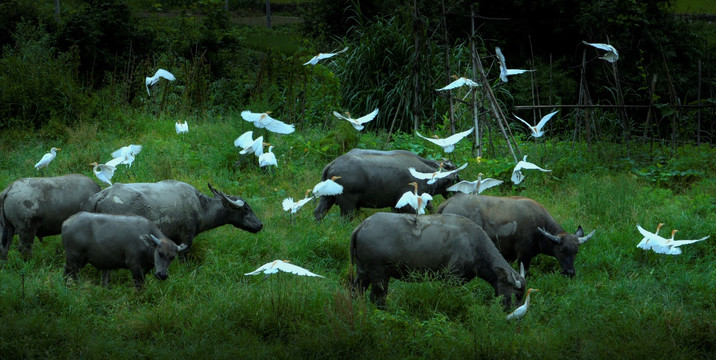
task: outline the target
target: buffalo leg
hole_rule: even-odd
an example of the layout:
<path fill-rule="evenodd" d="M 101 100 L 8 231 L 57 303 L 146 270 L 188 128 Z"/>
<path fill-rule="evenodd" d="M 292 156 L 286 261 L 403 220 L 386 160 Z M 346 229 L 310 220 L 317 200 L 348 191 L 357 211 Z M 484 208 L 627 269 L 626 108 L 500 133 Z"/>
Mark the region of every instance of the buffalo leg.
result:
<path fill-rule="evenodd" d="M 361 271 L 360 266 L 356 270 L 356 276 L 354 280 L 351 285 L 352 285 L 352 290 L 355 295 L 362 296 L 365 292 L 370 284 L 370 281 L 364 271 Z"/>
<path fill-rule="evenodd" d="M 314 216 L 317 221 L 321 220 L 335 203 L 335 196 L 322 196 L 319 198 L 319 202 L 314 212 Z"/>
<path fill-rule="evenodd" d="M 78 273 L 82 266 L 80 263 L 70 259 L 66 259 L 66 263 L 64 267 L 64 276 L 66 284 L 68 279 L 72 278 L 71 279 L 76 282 L 78 279 Z"/>
<path fill-rule="evenodd" d="M 140 269 L 134 268 L 135 269 L 130 269 L 133 277 L 135 287 L 137 291 L 141 291 L 143 287 L 145 276 L 144 272 Z"/>
<path fill-rule="evenodd" d="M 371 294 L 371 300 L 376 304 L 379 309 L 385 309 L 386 307 L 385 297 L 387 296 L 388 291 L 389 277 L 382 277 L 380 278 L 371 280 L 372 285 Z"/>
<path fill-rule="evenodd" d="M 19 244 L 18 248 L 24 260 L 28 260 L 32 258 L 32 249 L 36 232 L 35 228 L 30 230 L 26 230 L 19 233 Z"/>
<path fill-rule="evenodd" d="M 109 286 L 111 274 L 110 270 L 104 269 L 106 270 L 102 270 L 102 285 L 105 287 Z"/>

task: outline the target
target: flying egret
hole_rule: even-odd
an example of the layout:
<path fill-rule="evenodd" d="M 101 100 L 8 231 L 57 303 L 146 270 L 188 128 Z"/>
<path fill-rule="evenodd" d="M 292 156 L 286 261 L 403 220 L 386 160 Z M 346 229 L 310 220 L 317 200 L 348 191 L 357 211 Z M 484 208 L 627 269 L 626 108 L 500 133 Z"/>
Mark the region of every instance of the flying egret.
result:
<path fill-rule="evenodd" d="M 524 304 L 520 306 L 507 316 L 507 320 L 515 319 L 516 320 L 522 318 L 526 313 L 529 307 L 530 295 L 533 292 L 539 292 L 539 289 L 537 289 L 529 288 L 526 293 L 526 296 Z"/>
<path fill-rule="evenodd" d="M 536 126 L 532 126 L 526 121 L 514 114 L 513 116 L 528 126 L 530 130 L 533 137 L 538 138 L 544 135 L 543 129 L 546 124 L 559 110 L 558 110 L 544 116 Z"/>
<path fill-rule="evenodd" d="M 262 154 L 258 156 L 258 160 L 259 164 L 260 167 L 271 166 L 277 166 L 277 161 L 276 157 L 274 153 L 272 153 L 272 150 L 274 146 L 269 143 L 262 143 L 262 147 L 264 145 L 268 145 L 269 147 L 268 152 Z"/>
<path fill-rule="evenodd" d="M 88 165 L 93 166 L 93 171 L 96 177 L 101 181 L 111 186 L 112 184 L 111 179 L 116 169 L 115 167 L 110 165 L 104 164 L 98 164 L 97 162 L 93 162 Z"/>
<path fill-rule="evenodd" d="M 188 133 L 189 129 L 188 128 L 188 122 L 181 123 L 180 120 L 176 120 L 178 121 L 175 123 L 175 127 L 176 131 L 177 134 Z"/>
<path fill-rule="evenodd" d="M 418 195 L 418 182 L 412 182 L 407 185 L 414 186 L 414 191 L 408 191 L 404 193 L 398 201 L 395 206 L 397 208 L 401 208 L 407 205 L 409 205 L 416 210 L 416 215 L 420 215 L 425 214 L 425 209 L 427 205 L 428 201 L 433 199 L 429 193 L 423 193 L 420 195 Z"/>
<path fill-rule="evenodd" d="M 142 150 L 142 145 L 138 145 L 130 144 L 112 152 L 111 155 L 114 158 L 120 158 L 124 159 L 118 164 L 123 164 L 127 165 L 131 167 L 136 155 Z"/>
<path fill-rule="evenodd" d="M 258 158 L 263 152 L 263 136 L 259 136 L 257 139 L 252 139 L 253 131 L 247 131 L 236 139 L 234 141 L 234 145 L 241 148 L 240 154 L 244 155 L 246 154 L 255 153 Z"/>
<path fill-rule="evenodd" d="M 522 182 L 524 178 L 524 176 L 521 171 L 521 169 L 535 170 L 539 170 L 545 172 L 550 172 L 551 170 L 544 169 L 532 163 L 526 161 L 528 155 L 525 155 L 523 160 L 518 162 L 513 171 L 512 175 L 511 180 L 514 184 L 518 184 Z"/>
<path fill-rule="evenodd" d="M 478 179 L 474 181 L 463 180 L 458 183 L 451 186 L 447 188 L 448 191 L 459 192 L 470 194 L 480 194 L 485 190 L 503 183 L 503 181 L 495 179 L 489 178 L 482 179 L 483 173 L 478 173 Z"/>
<path fill-rule="evenodd" d="M 480 86 L 480 85 L 472 80 L 465 77 L 459 77 L 458 79 L 457 75 L 453 75 L 453 78 L 457 79 L 455 80 L 446 86 L 442 88 L 438 89 L 435 90 L 438 91 L 444 91 L 453 89 L 458 87 L 465 86 L 472 88 Z"/>
<path fill-rule="evenodd" d="M 641 226 L 637 225 L 637 228 L 640 233 L 651 242 L 651 250 L 657 253 L 672 255 L 678 255 L 682 253 L 681 249 L 678 247 L 685 245 L 705 240 L 709 238 L 708 236 L 695 240 L 674 240 L 675 234 L 678 230 L 672 230 L 671 238 L 667 239 L 660 236 L 655 233 L 651 233 L 642 228 Z M 657 232 L 661 228 L 657 227 Z"/>
<path fill-rule="evenodd" d="M 279 120 L 273 118 L 268 115 L 272 112 L 268 111 L 263 113 L 254 113 L 250 111 L 246 110 L 241 112 L 241 117 L 245 120 L 254 124 L 258 128 L 264 128 L 272 132 L 283 134 L 288 134 L 293 133 L 295 129 L 293 124 L 287 124 Z"/>
<path fill-rule="evenodd" d="M 644 236 L 642 240 L 638 243 L 636 247 L 639 248 L 646 250 L 650 250 L 654 245 L 659 245 L 656 241 L 652 241 L 649 237 Z M 664 223 L 659 223 L 654 234 L 652 235 L 657 235 L 660 230 L 664 225 Z M 637 229 L 642 228 L 637 223 Z"/>
<path fill-rule="evenodd" d="M 507 69 L 505 58 L 501 51 L 500 47 L 496 47 L 495 50 L 498 57 L 500 68 L 500 79 L 504 82 L 508 82 L 507 76 L 510 76 L 524 73 L 533 71 L 535 70 L 513 69 Z"/>
<path fill-rule="evenodd" d="M 441 162 L 441 167 L 435 172 L 431 173 L 427 173 L 419 172 L 413 167 L 408 168 L 408 169 L 412 176 L 418 179 L 423 180 L 428 180 L 426 184 L 433 184 L 438 180 L 444 178 L 453 174 L 467 167 L 467 163 L 460 167 L 454 170 L 447 171 L 443 171 L 442 164 Z"/>
<path fill-rule="evenodd" d="M 436 136 L 436 138 L 431 138 L 425 137 L 416 131 L 416 134 L 420 137 L 433 143 L 439 146 L 441 146 L 446 153 L 450 153 L 454 150 L 455 144 L 464 138 L 471 133 L 474 129 L 474 127 L 466 131 L 460 132 L 446 138 L 441 139 Z"/>
<path fill-rule="evenodd" d="M 34 166 L 37 170 L 39 170 L 43 168 L 48 166 L 48 165 L 56 156 L 56 151 L 60 151 L 61 149 L 60 148 L 52 147 L 49 153 L 44 154 L 40 161 Z"/>
<path fill-rule="evenodd" d="M 151 77 L 146 77 L 145 80 L 145 85 L 149 96 L 150 94 L 149 87 L 154 85 L 161 79 L 159 78 L 163 78 L 169 81 L 173 81 L 176 79 L 175 76 L 166 70 L 162 69 L 160 69 Z"/>
<path fill-rule="evenodd" d="M 263 265 L 254 271 L 243 274 L 246 276 L 253 275 L 257 275 L 261 273 L 266 274 L 265 279 L 270 275 L 281 271 L 301 276 L 320 277 L 322 278 L 323 276 L 313 273 L 308 270 L 292 264 L 290 264 L 288 260 L 275 260 L 275 261 L 267 263 Z"/>
<path fill-rule="evenodd" d="M 338 117 L 339 119 L 343 119 L 348 121 L 355 129 L 359 131 L 364 128 L 363 124 L 372 121 L 377 115 L 380 109 L 376 108 L 370 113 L 366 115 L 356 119 L 350 118 L 350 113 L 347 113 L 347 116 L 344 116 L 337 112 L 333 111 L 334 116 Z"/>
<path fill-rule="evenodd" d="M 286 198 L 283 200 L 282 205 L 284 211 L 290 211 L 289 215 L 292 222 L 292 214 L 296 213 L 301 207 L 313 199 L 313 196 L 308 197 L 312 190 L 307 188 L 304 199 L 299 200 L 295 202 L 292 197 Z"/>
<path fill-rule="evenodd" d="M 584 44 L 591 46 L 598 49 L 606 51 L 604 55 L 599 57 L 599 58 L 611 63 L 613 63 L 617 61 L 619 57 L 618 52 L 612 45 L 600 43 L 591 43 L 583 41 Z"/>
<path fill-rule="evenodd" d="M 333 57 L 334 56 L 344 52 L 347 51 L 348 47 L 345 47 L 344 49 L 334 53 L 320 53 L 312 58 L 312 59 L 302 65 L 314 65 L 314 66 L 321 60 Z"/>
<path fill-rule="evenodd" d="M 326 196 L 330 196 L 340 194 L 343 192 L 343 186 L 334 181 L 341 178 L 340 176 L 333 176 L 333 178 L 322 181 L 315 185 L 312 191 L 315 197 Z"/>

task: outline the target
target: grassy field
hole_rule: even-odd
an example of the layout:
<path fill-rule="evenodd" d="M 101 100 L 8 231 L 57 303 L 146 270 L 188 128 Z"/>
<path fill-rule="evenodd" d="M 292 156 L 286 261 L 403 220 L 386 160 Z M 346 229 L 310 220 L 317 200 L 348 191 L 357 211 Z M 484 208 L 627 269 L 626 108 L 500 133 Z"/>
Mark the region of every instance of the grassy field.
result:
<path fill-rule="evenodd" d="M 54 145 L 63 148 L 47 170 L 49 175 L 81 173 L 94 178 L 88 162 L 109 160 L 111 151 L 131 143 L 144 145 L 131 170 L 120 167 L 113 180 L 117 182 L 149 182 L 177 178 L 208 194 L 207 181 L 225 193 L 243 196 L 265 225 L 256 235 L 226 225 L 198 236 L 187 259 L 171 264 L 169 281 L 161 282 L 149 276 L 144 290 L 136 293 L 128 271 L 117 271 L 109 288 L 100 286 L 100 273 L 89 265 L 80 272 L 80 282 L 67 287 L 63 279 L 64 253 L 59 235 L 35 243 L 33 260 L 20 261 L 16 237 L 7 262 L 0 264 L 0 353 L 2 358 L 254 358 L 271 359 L 320 358 L 581 358 L 661 358 L 680 359 L 711 358 L 716 351 L 716 311 L 713 297 L 716 286 L 716 181 L 714 177 L 716 150 L 712 147 L 680 147 L 677 158 L 669 159 L 667 150 L 634 149 L 632 158 L 623 157 L 623 146 L 608 144 L 583 145 L 549 140 L 546 145 L 524 142 L 520 149 L 534 161 L 554 171 L 550 174 L 529 173 L 522 188 L 504 184 L 490 193 L 496 195 L 523 195 L 540 201 L 569 232 L 581 224 L 587 232 L 596 229 L 596 236 L 581 248 L 575 263 L 576 278 L 561 277 L 556 259 L 542 255 L 534 260 L 527 286 L 542 290 L 533 296 L 531 309 L 523 320 L 509 323 L 491 287 L 479 278 L 461 287 L 433 281 L 392 283 L 386 312 L 362 298 L 351 298 L 346 283 L 349 270 L 349 237 L 353 229 L 375 210 L 364 210 L 354 219 L 342 219 L 335 207 L 320 224 L 312 218 L 313 203 L 296 213 L 294 224 L 279 205 L 284 197 L 299 198 L 320 179 L 321 168 L 334 156 L 315 146 L 327 132 L 319 128 L 303 128 L 290 135 L 266 134 L 236 116 L 189 119 L 190 133 L 182 137 L 175 135 L 172 116 L 125 112 L 110 123 L 85 123 L 73 128 L 53 124 L 36 133 L 22 131 L 4 132 L 0 138 L 0 184 L 3 188 L 20 177 L 38 176 L 33 164 Z M 638 223 L 652 231 L 660 221 L 666 223 L 664 234 L 677 227 L 677 240 L 712 235 L 709 240 L 686 247 L 681 256 L 664 256 L 634 248 L 641 238 L 634 227 Z M 242 160 L 231 142 L 247 129 L 269 137 L 280 166 L 269 173 L 257 167 L 253 156 Z M 473 179 L 479 173 L 508 180 L 511 159 L 487 156 L 477 164 L 465 142 L 456 149 L 457 162 L 469 161 L 462 178 Z M 273 259 L 287 259 L 326 277 L 321 279 L 278 274 L 265 280 L 242 275 Z M 430 157 L 440 152 L 408 134 L 385 146 L 387 137 L 367 131 L 360 139 L 362 146 L 378 148 L 418 148 Z"/>

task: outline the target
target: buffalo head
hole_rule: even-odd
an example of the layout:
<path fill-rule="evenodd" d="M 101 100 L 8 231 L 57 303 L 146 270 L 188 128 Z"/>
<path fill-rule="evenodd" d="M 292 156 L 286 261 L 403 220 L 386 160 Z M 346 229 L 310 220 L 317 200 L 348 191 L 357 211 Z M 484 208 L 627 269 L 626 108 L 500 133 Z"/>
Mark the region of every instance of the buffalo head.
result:
<path fill-rule="evenodd" d="M 173 261 L 177 254 L 187 250 L 188 246 L 185 244 L 178 246 L 170 239 L 163 237 L 160 239 L 151 234 L 145 234 L 140 236 L 141 240 L 148 246 L 153 249 L 154 265 L 155 269 L 154 276 L 160 280 L 165 280 L 169 277 L 168 272 L 168 268 L 172 261 Z"/>
<path fill-rule="evenodd" d="M 580 225 L 574 234 L 563 233 L 556 235 L 551 234 L 542 228 L 537 229 L 549 240 L 554 244 L 553 249 L 553 255 L 557 258 L 562 270 L 561 274 L 571 277 L 575 276 L 574 261 L 580 245 L 589 240 L 595 232 L 595 230 L 585 236 Z"/>
<path fill-rule="evenodd" d="M 215 189 L 209 184 L 207 184 L 210 190 L 215 196 L 220 198 L 224 207 L 224 216 L 226 216 L 226 223 L 229 223 L 240 229 L 248 231 L 252 233 L 256 233 L 262 229 L 262 223 L 258 218 L 249 205 L 240 198 L 235 196 L 227 195 L 222 192 Z"/>
<path fill-rule="evenodd" d="M 524 276 L 524 269 L 521 265 L 521 273 L 518 273 L 513 269 L 509 267 L 505 267 L 495 266 L 495 272 L 497 276 L 497 282 L 495 288 L 496 292 L 496 296 L 503 296 L 503 304 L 506 310 L 512 306 L 512 295 L 514 294 L 518 303 L 521 302 L 526 290 L 526 282 Z"/>

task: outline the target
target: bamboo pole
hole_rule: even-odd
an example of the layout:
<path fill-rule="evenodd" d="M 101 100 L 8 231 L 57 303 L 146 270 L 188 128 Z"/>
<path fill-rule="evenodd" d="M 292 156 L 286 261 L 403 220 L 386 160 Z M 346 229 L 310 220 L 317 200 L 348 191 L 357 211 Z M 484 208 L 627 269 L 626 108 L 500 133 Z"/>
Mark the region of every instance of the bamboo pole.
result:
<path fill-rule="evenodd" d="M 478 116 L 477 92 L 473 90 L 472 94 L 473 106 L 473 116 L 475 140 L 474 145 L 475 147 L 474 152 L 479 158 L 482 154 L 481 140 Z M 471 51 L 472 65 L 473 77 L 476 77 L 478 65 L 477 62 L 478 55 L 474 44 L 475 34 L 474 13 L 473 6 L 471 6 L 471 12 L 473 16 L 471 18 L 471 39 L 470 37 Z"/>
<path fill-rule="evenodd" d="M 451 79 L 450 66 L 450 50 L 448 34 L 447 29 L 447 21 L 445 7 L 445 0 L 442 0 L 441 5 L 443 28 L 443 36 L 445 45 L 444 58 L 444 64 L 446 76 L 446 85 L 450 83 Z M 456 131 L 454 113 L 454 102 L 452 94 L 452 90 L 448 90 L 449 104 L 449 112 L 450 132 L 452 136 Z"/>

